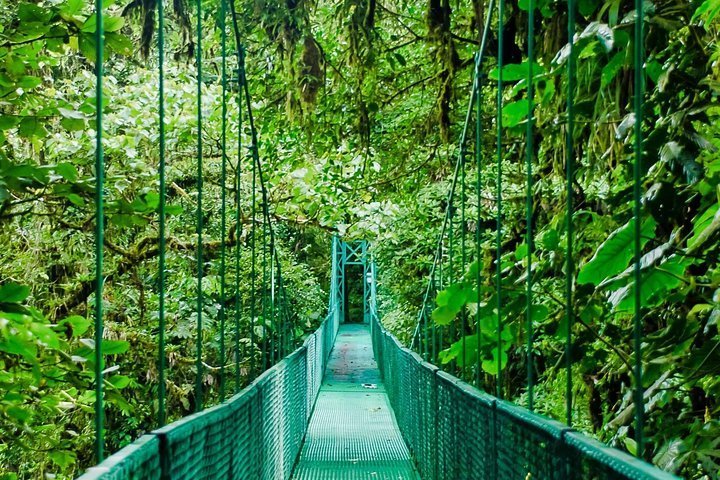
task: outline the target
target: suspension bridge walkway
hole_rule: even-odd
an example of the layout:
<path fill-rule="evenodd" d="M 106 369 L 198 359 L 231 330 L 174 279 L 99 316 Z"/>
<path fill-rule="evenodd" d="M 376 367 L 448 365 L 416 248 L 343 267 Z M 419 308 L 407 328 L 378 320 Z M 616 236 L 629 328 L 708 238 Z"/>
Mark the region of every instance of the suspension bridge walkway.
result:
<path fill-rule="evenodd" d="M 324 322 L 300 347 L 255 379 L 249 386 L 223 403 L 179 420 L 143 436 L 79 477 L 83 480 L 297 479 L 302 480 L 331 479 L 520 479 L 671 479 L 675 477 L 623 452 L 604 445 L 560 423 L 494 397 L 442 371 L 402 345 L 382 325 L 376 309 L 375 267 L 366 252 L 359 263 L 364 263 L 364 323 L 342 324 L 346 288 L 342 288 L 345 265 L 355 249 L 335 238 L 333 269 L 330 312 Z"/>
<path fill-rule="evenodd" d="M 673 479 L 672 475 L 579 433 L 570 426 L 572 409 L 571 361 L 573 308 L 572 234 L 567 241 L 567 388 L 568 422 L 560 423 L 516 405 L 502 399 L 503 355 L 497 354 L 497 396 L 493 396 L 437 367 L 438 353 L 445 347 L 439 322 L 431 323 L 430 305 L 442 287 L 444 271 L 453 282 L 453 231 L 459 230 L 463 268 L 466 264 L 465 148 L 474 107 L 478 190 L 480 194 L 482 67 L 493 4 L 491 0 L 480 48 L 475 58 L 472 88 L 442 231 L 410 350 L 384 329 L 375 303 L 377 271 L 364 242 L 350 244 L 334 237 L 328 317 L 297 349 L 291 337 L 296 314 L 289 310 L 275 240 L 244 63 L 244 54 L 236 25 L 238 100 L 244 106 L 249 134 L 252 175 L 251 260 L 250 346 L 264 345 L 262 364 L 269 367 L 233 396 L 210 408 L 203 409 L 203 228 L 202 77 L 201 22 L 197 26 L 198 154 L 197 248 L 198 286 L 197 313 L 196 413 L 165 425 L 164 223 L 165 219 L 163 56 L 160 60 L 159 145 L 160 149 L 159 340 L 159 427 L 87 470 L 81 480 L 342 479 L 467 479 L 550 480 Z M 95 378 L 102 378 L 103 300 L 103 205 L 102 28 L 97 28 L 97 137 L 96 168 L 98 172 L 96 195 Z M 528 74 L 529 93 L 527 125 L 528 185 L 527 266 L 528 372 L 532 372 L 532 257 L 533 53 L 529 51 Z M 502 258 L 502 51 L 498 53 L 497 164 L 497 259 Z M 363 317 L 360 325 L 344 324 L 349 279 L 345 275 L 347 265 L 362 266 Z M 96 458 L 104 458 L 103 382 L 96 382 Z M 503 313 L 501 262 L 497 260 L 495 333 L 499 352 L 502 343 Z M 223 22 L 222 186 L 226 186 L 226 106 L 225 26 Z M 640 301 L 634 302 L 636 336 L 633 379 L 642 379 Z M 635 380 L 633 388 L 639 449 L 642 453 L 643 409 L 642 381 Z M 239 379 L 238 337 L 240 248 L 236 248 L 235 315 L 236 387 Z M 270 340 L 254 338 L 259 317 L 266 323 L 266 304 L 273 326 Z M 568 148 L 568 232 L 572 232 L 572 148 Z M 640 252 L 639 177 L 635 178 L 635 244 Z M 255 297 L 258 256 L 262 256 L 263 302 L 256 302 Z M 226 191 L 223 187 L 221 237 L 226 238 Z M 567 128 L 572 138 L 573 103 L 569 92 Z M 236 184 L 240 186 L 241 142 L 239 137 Z M 225 276 L 225 241 L 221 243 L 221 278 Z M 240 203 L 236 208 L 236 238 L 240 238 Z M 641 256 L 636 254 L 634 273 L 638 286 Z M 220 338 L 225 338 L 225 309 L 220 316 Z M 500 41 L 504 17 L 500 0 L 498 35 Z M 459 188 L 461 222 L 454 221 Z M 97 10 L 97 25 L 103 25 L 102 9 Z M 220 342 L 220 358 L 225 361 L 224 340 Z M 454 321 L 458 312 L 451 311 L 446 324 Z M 162 2 L 157 2 L 162 33 Z M 480 251 L 480 233 L 478 227 L 476 253 Z M 256 237 L 262 236 L 263 244 L 256 249 Z M 227 300 L 222 280 L 220 297 Z M 642 101 L 642 88 L 633 93 Z M 637 120 L 636 136 L 643 135 Z M 478 354 L 476 373 L 482 371 Z M 477 318 L 477 339 L 482 338 Z M 529 396 L 533 379 L 528 374 Z M 202 2 L 196 2 L 199 19 Z M 162 34 L 157 45 L 163 51 Z M 449 269 L 442 264 L 449 257 Z"/>

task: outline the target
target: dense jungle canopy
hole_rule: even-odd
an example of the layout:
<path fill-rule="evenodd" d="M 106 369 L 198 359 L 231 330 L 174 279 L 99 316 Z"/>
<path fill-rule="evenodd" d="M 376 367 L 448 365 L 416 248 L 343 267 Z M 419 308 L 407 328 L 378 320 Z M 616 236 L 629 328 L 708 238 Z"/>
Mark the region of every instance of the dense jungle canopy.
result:
<path fill-rule="evenodd" d="M 227 261 L 225 280 L 220 275 L 220 246 L 239 253 L 239 278 L 247 279 L 251 268 L 250 141 L 247 123 L 240 124 L 236 30 L 241 38 L 279 258 L 297 320 L 291 332 L 297 342 L 318 324 L 326 310 L 331 235 L 370 241 L 379 272 L 380 306 L 385 324 L 407 343 L 414 332 L 443 219 L 482 30 L 489 4 L 480 0 L 230 0 L 224 23 L 220 0 L 203 0 L 202 77 L 204 172 L 204 384 L 207 405 L 219 400 L 219 312 L 235 307 L 234 286 L 236 263 Z M 94 6 L 86 0 L 25 0 L 0 3 L 0 479 L 72 478 L 93 464 L 93 381 L 95 74 Z M 644 376 L 648 461 L 687 478 L 719 478 L 720 466 L 720 121 L 720 0 L 654 0 L 646 2 L 646 84 L 642 184 Z M 629 298 L 632 245 L 633 41 L 634 3 L 627 0 L 579 0 L 575 49 L 577 69 L 574 198 L 575 324 L 573 328 L 574 425 L 605 442 L 635 454 L 631 392 L 632 316 Z M 104 146 L 106 158 L 105 321 L 106 449 L 113 452 L 156 426 L 158 298 L 158 68 L 156 0 L 106 0 Z M 481 217 L 468 213 L 463 229 L 471 239 L 480 230 L 481 310 L 492 317 L 495 262 L 496 189 L 495 142 L 497 51 L 503 50 L 503 274 L 505 327 L 502 348 L 482 350 L 482 380 L 488 391 L 495 391 L 495 356 L 502 355 L 506 398 L 525 401 L 524 258 L 525 252 L 525 127 L 527 108 L 527 0 L 506 2 L 502 49 L 498 49 L 497 16 L 491 17 L 482 91 L 482 190 L 475 194 L 475 143 L 468 144 L 467 183 L 470 212 L 480 203 Z M 568 45 L 566 2 L 538 0 L 535 20 L 533 201 L 535 409 L 562 421 L 565 407 L 563 362 L 566 222 L 565 139 Z M 196 247 L 196 46 L 194 1 L 166 1 L 165 64 L 167 212 L 167 411 L 171 421 L 194 411 Z M 454 374 L 472 381 L 478 342 L 467 337 L 473 359 L 459 358 L 460 332 L 446 341 L 441 359 Z M 227 30 L 227 179 L 222 185 L 222 24 Z M 254 341 L 243 333 L 241 382 L 250 381 L 249 359 L 258 355 L 265 328 L 256 326 Z M 256 284 L 240 281 L 239 301 L 245 306 Z M 249 309 L 241 309 L 242 333 L 252 326 Z M 476 312 L 479 306 L 467 297 L 456 308 Z M 220 207 L 223 189 L 230 200 L 226 211 Z M 227 358 L 235 354 L 229 332 Z M 223 211 L 228 227 L 221 238 Z"/>

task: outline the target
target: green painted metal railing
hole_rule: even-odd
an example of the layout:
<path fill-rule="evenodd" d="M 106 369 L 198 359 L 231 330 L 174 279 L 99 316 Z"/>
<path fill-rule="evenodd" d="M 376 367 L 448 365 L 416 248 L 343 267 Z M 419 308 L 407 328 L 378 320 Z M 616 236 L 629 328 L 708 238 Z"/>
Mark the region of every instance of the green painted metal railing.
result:
<path fill-rule="evenodd" d="M 416 353 L 402 346 L 399 341 L 382 327 L 378 317 L 375 313 L 372 318 L 373 346 L 384 383 L 400 429 L 423 480 L 460 479 L 516 479 L 609 480 L 613 479 L 668 480 L 678 478 L 637 458 L 592 439 L 563 424 L 487 394 L 426 362 Z"/>
<path fill-rule="evenodd" d="M 321 385 L 327 359 L 332 348 L 340 319 L 339 311 L 333 307 L 324 322 L 299 348 L 261 375 L 239 393 L 218 405 L 186 417 L 143 436 L 86 472 L 79 480 L 189 480 L 225 478 L 250 479 L 289 479 L 300 450 L 311 411 Z"/>

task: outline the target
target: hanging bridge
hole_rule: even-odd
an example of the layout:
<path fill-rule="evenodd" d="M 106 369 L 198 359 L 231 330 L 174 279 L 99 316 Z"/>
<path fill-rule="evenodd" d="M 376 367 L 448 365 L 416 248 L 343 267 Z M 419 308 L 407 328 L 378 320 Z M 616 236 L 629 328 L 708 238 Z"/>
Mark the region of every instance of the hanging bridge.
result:
<path fill-rule="evenodd" d="M 259 376 L 242 391 L 222 403 L 148 433 L 86 472 L 80 480 L 221 479 L 536 479 L 671 479 L 675 477 L 623 452 L 604 445 L 559 423 L 487 394 L 424 361 L 420 355 L 402 346 L 382 325 L 376 307 L 376 269 L 362 241 L 355 245 L 333 240 L 333 272 L 329 313 L 321 325 L 301 346 Z M 362 263 L 365 292 L 362 323 L 344 323 L 346 264 Z"/>
<path fill-rule="evenodd" d="M 407 348 L 385 329 L 376 302 L 377 272 L 366 242 L 346 242 L 333 237 L 330 297 L 327 316 L 318 329 L 296 347 L 290 329 L 296 319 L 287 300 L 269 207 L 238 30 L 235 24 L 238 60 L 238 102 L 244 106 L 249 131 L 252 175 L 251 291 L 250 319 L 271 318 L 274 337 L 255 338 L 257 323 L 249 328 L 250 344 L 262 346 L 262 360 L 251 357 L 251 383 L 240 390 L 238 311 L 239 257 L 236 257 L 235 329 L 236 394 L 226 399 L 223 369 L 220 404 L 204 409 L 202 339 L 198 334 L 195 397 L 195 413 L 165 426 L 164 276 L 165 182 L 164 173 L 163 2 L 158 2 L 160 67 L 160 252 L 159 427 L 104 460 L 103 384 L 96 381 L 96 453 L 101 462 L 84 473 L 82 480 L 219 479 L 609 479 L 670 479 L 674 477 L 637 458 L 589 438 L 572 428 L 571 335 L 567 335 L 568 420 L 563 424 L 533 412 L 532 375 L 528 374 L 528 408 L 502 400 L 503 355 L 496 355 L 497 373 L 495 396 L 482 391 L 480 354 L 473 386 L 438 367 L 440 351 L 449 345 L 441 322 L 432 322 L 432 302 L 443 286 L 458 280 L 468 265 L 470 244 L 466 219 L 466 151 L 474 115 L 476 147 L 481 141 L 481 104 L 485 45 L 495 4 L 491 1 L 482 42 L 475 59 L 472 88 L 444 220 L 411 347 Z M 95 293 L 96 378 L 102 377 L 103 189 L 102 107 L 97 109 L 97 265 Z M 197 332 L 203 332 L 202 106 L 201 101 L 202 51 L 201 4 L 198 0 L 197 48 L 198 90 L 198 185 L 197 242 L 198 287 Z M 502 206 L 502 50 L 498 54 L 497 169 L 497 258 L 501 258 Z M 532 371 L 532 221 L 528 213 L 527 245 L 528 372 Z M 528 65 L 527 170 L 528 211 L 532 210 L 532 45 Z M 222 184 L 226 185 L 226 55 L 225 2 L 221 2 L 223 111 L 222 142 Z M 353 282 L 362 282 L 362 323 L 345 323 L 349 288 Z M 503 340 L 503 304 L 500 261 L 496 261 L 496 326 L 498 351 Z M 102 7 L 97 10 L 97 106 L 102 105 Z M 572 325 L 572 234 L 568 243 L 567 313 L 568 333 Z M 637 381 L 634 390 L 637 419 L 638 451 L 642 452 L 642 385 Z M 572 232 L 572 141 L 567 148 L 568 188 L 568 232 Z M 454 326 L 466 333 L 473 329 L 467 312 L 452 312 L 462 323 Z M 641 378 L 641 338 L 637 334 L 634 377 Z M 254 300 L 259 269 L 263 275 L 263 301 Z M 226 238 L 226 196 L 223 188 L 221 237 Z M 225 322 L 233 312 L 220 310 L 220 337 L 225 337 Z M 503 0 L 498 3 L 500 51 L 502 47 Z M 361 279 L 346 276 L 350 265 L 363 269 Z M 573 105 L 569 95 L 567 129 L 572 133 Z M 639 215 L 639 180 L 636 176 L 636 219 Z M 635 304 L 637 333 L 641 304 L 639 295 Z M 226 258 L 222 242 L 221 273 L 224 279 Z M 478 167 L 484 160 L 480 148 L 474 148 Z M 639 257 L 637 253 L 634 273 L 639 286 Z M 240 191 L 240 153 L 235 183 Z M 477 192 L 481 190 L 480 171 L 477 167 Z M 221 341 L 220 356 L 225 358 L 225 344 Z M 240 235 L 238 202 L 236 234 Z M 642 82 L 634 94 L 642 98 Z M 479 246 L 481 232 L 478 227 L 475 240 Z M 481 339 L 479 316 L 476 339 Z M 220 296 L 227 299 L 223 281 Z M 463 341 L 461 359 L 467 359 Z M 262 245 L 255 245 L 261 231 Z"/>

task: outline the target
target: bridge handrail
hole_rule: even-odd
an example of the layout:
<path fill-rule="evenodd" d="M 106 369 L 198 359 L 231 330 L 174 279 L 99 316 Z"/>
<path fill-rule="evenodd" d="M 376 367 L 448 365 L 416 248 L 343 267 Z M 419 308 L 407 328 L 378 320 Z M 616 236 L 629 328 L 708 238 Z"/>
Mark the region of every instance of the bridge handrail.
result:
<path fill-rule="evenodd" d="M 98 465 L 87 470 L 78 480 L 196 480 L 220 478 L 249 478 L 288 479 L 301 448 L 311 411 L 321 385 L 323 373 L 338 330 L 340 314 L 333 307 L 319 328 L 306 338 L 302 346 L 263 373 L 237 394 L 218 405 L 180 419 L 162 428 L 152 431 L 110 456 Z"/>
<path fill-rule="evenodd" d="M 588 437 L 561 423 L 485 393 L 423 360 L 419 355 L 405 347 L 383 327 L 377 314 L 373 311 L 372 320 L 373 348 L 389 399 L 395 413 L 399 427 L 423 479 L 430 480 L 465 478 L 595 480 L 627 479 L 640 480 L 670 480 L 679 478 L 630 455 Z"/>

